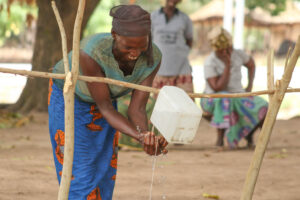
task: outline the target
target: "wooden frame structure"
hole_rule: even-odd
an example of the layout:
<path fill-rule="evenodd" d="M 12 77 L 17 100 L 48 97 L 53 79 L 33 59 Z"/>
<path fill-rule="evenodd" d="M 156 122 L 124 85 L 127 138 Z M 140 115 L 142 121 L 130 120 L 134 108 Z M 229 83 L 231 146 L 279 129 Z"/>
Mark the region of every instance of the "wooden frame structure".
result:
<path fill-rule="evenodd" d="M 54 1 L 52 1 L 52 5 L 58 24 L 61 33 L 63 57 L 65 70 L 65 74 L 58 74 L 42 72 L 0 68 L 0 72 L 9 73 L 27 76 L 46 78 L 65 79 L 65 83 L 63 91 L 65 104 L 65 137 L 64 160 L 61 183 L 58 196 L 58 200 L 68 200 L 69 191 L 72 173 L 74 146 L 74 97 L 76 81 L 80 80 L 88 82 L 100 82 L 110 84 L 141 90 L 147 92 L 158 94 L 160 89 L 158 89 L 139 85 L 101 77 L 91 77 L 78 75 L 79 69 L 80 31 L 86 0 L 79 0 L 79 4 L 74 27 L 72 65 L 72 69 L 70 72 L 68 63 L 65 31 L 59 14 Z M 269 108 L 260 134 L 257 143 L 255 150 L 246 178 L 241 197 L 241 200 L 251 200 L 252 198 L 258 176 L 263 159 L 272 131 L 280 106 L 286 92 L 300 92 L 300 88 L 292 89 L 287 89 L 295 66 L 300 55 L 300 35 L 292 54 L 287 56 L 284 73 L 281 80 L 277 80 L 274 86 L 274 77 L 273 62 L 274 54 L 272 50 L 268 56 L 268 65 L 267 80 L 268 90 L 254 92 L 231 94 L 209 94 L 189 93 L 189 96 L 193 98 L 220 98 L 225 97 L 230 98 L 254 96 L 268 94 L 269 96 Z"/>

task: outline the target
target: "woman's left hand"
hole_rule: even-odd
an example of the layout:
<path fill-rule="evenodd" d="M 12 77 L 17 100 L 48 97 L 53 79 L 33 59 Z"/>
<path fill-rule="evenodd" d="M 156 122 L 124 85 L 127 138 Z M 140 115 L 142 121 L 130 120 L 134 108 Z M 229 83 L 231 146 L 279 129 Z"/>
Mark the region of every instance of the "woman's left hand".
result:
<path fill-rule="evenodd" d="M 251 92 L 252 90 L 252 85 L 248 85 L 246 89 L 244 90 L 247 92 Z"/>
<path fill-rule="evenodd" d="M 152 132 L 145 132 L 140 134 L 140 141 L 142 145 L 145 152 L 150 155 L 160 155 L 161 153 L 165 154 L 169 151 L 165 148 L 168 144 L 168 143 L 163 136 L 154 136 L 156 135 Z"/>
<path fill-rule="evenodd" d="M 158 139 L 159 149 L 162 154 L 167 154 L 168 152 L 168 150 L 166 148 L 168 144 L 167 140 L 162 136 L 158 136 Z"/>

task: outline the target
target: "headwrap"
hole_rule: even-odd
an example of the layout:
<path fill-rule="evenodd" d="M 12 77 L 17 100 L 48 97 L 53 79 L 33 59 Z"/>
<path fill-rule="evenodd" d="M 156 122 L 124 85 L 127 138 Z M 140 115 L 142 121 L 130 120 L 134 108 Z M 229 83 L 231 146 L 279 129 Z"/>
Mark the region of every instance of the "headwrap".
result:
<path fill-rule="evenodd" d="M 124 36 L 142 36 L 149 35 L 151 32 L 151 19 L 150 14 L 139 6 L 137 5 L 121 5 L 113 7 L 110 11 L 110 15 L 113 17 L 112 26 L 112 30 L 116 32 L 118 34 Z"/>
<path fill-rule="evenodd" d="M 232 46 L 232 38 L 229 32 L 223 28 L 221 27 L 217 27 L 208 33 L 208 39 L 211 45 L 214 50 L 219 50 L 227 48 L 231 46 Z"/>
<path fill-rule="evenodd" d="M 148 48 L 146 52 L 147 60 L 147 64 L 151 66 L 152 66 L 153 62 L 152 42 L 151 35 L 151 19 L 150 14 L 139 6 L 137 5 L 120 5 L 114 7 L 110 10 L 110 14 L 113 18 L 112 25 L 112 31 L 115 31 L 118 35 L 125 36 L 133 37 L 144 36 L 148 35 L 149 37 L 149 43 Z"/>

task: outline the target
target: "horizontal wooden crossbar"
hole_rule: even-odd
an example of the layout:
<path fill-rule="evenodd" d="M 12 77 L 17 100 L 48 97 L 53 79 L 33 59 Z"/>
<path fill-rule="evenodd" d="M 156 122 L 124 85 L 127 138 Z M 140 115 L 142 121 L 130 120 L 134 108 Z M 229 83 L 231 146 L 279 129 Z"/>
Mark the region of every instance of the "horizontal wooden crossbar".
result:
<path fill-rule="evenodd" d="M 126 82 L 102 77 L 95 77 L 78 75 L 78 80 L 80 80 L 88 82 L 99 82 L 116 85 L 123 87 L 126 87 L 152 93 L 157 94 L 159 93 L 160 89 L 155 88 Z M 273 94 L 275 93 L 275 89 L 271 90 L 264 90 L 252 92 L 238 93 L 218 94 L 214 94 L 192 93 L 188 93 L 189 96 L 193 98 L 229 98 L 246 97 L 253 96 L 266 95 Z M 18 75 L 34 77 L 44 78 L 65 79 L 65 74 L 50 73 L 44 72 L 33 71 L 23 70 L 10 69 L 4 68 L 0 68 L 0 72 L 5 73 L 17 74 Z M 300 92 L 300 88 L 288 88 L 286 92 L 289 93 Z"/>

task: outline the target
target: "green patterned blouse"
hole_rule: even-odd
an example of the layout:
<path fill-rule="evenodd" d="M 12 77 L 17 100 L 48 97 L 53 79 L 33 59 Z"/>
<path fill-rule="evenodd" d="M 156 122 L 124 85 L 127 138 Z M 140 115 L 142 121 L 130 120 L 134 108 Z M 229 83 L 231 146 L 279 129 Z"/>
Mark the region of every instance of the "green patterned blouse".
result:
<path fill-rule="evenodd" d="M 82 40 L 80 44 L 80 48 L 94 60 L 98 63 L 107 78 L 138 84 L 147 78 L 156 68 L 161 60 L 161 53 L 157 46 L 153 42 L 153 59 L 154 61 L 152 66 L 147 66 L 147 58 L 143 53 L 137 60 L 132 74 L 125 76 L 119 67 L 118 63 L 115 59 L 112 52 L 113 39 L 110 33 L 102 33 L 93 35 Z M 82 100 L 88 102 L 94 102 L 88 90 L 86 83 L 83 81 L 78 80 L 76 86 L 75 94 Z M 133 90 L 132 89 L 124 87 L 108 84 L 111 98 L 114 99 L 123 96 Z M 64 73 L 64 69 L 63 60 L 61 60 L 54 66 L 53 73 Z M 64 84 L 64 80 L 58 79 L 54 79 L 54 83 L 60 88 L 62 89 Z M 68 55 L 70 68 L 71 70 L 72 50 Z M 82 74 L 81 71 L 80 69 L 80 74 Z"/>

